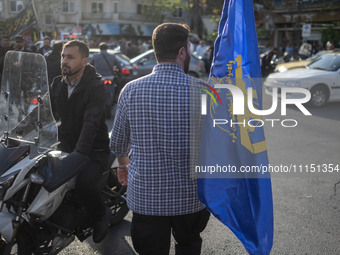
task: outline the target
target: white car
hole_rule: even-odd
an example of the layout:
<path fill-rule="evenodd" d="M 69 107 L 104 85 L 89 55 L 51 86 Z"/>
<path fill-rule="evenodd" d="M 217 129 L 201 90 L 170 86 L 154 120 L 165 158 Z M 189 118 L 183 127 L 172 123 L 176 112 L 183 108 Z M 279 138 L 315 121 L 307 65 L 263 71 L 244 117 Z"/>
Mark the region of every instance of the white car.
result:
<path fill-rule="evenodd" d="M 273 94 L 273 88 L 277 88 L 279 97 L 281 94 L 281 88 L 288 87 L 296 87 L 308 89 L 311 93 L 311 98 L 309 102 L 310 106 L 319 107 L 323 105 L 328 101 L 336 101 L 340 100 L 340 53 L 334 53 L 332 54 L 326 54 L 316 61 L 305 66 L 307 67 L 290 70 L 280 73 L 271 73 L 266 79 L 264 83 L 265 89 L 265 93 L 269 95 Z M 287 97 L 293 98 L 297 98 L 300 96 L 296 94 L 287 94 Z"/>

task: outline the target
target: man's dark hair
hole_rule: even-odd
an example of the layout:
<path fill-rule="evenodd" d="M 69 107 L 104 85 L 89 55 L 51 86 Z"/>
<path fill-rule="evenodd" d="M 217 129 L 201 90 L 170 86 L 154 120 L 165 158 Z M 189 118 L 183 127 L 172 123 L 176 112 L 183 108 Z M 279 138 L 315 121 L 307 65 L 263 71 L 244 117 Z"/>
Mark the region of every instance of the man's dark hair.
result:
<path fill-rule="evenodd" d="M 4 35 L 3 34 L 2 39 L 10 39 L 10 36 L 8 35 Z"/>
<path fill-rule="evenodd" d="M 51 38 L 48 36 L 46 36 L 42 39 L 45 41 L 46 40 L 51 41 Z"/>
<path fill-rule="evenodd" d="M 152 44 L 154 49 L 155 55 L 158 61 L 158 62 L 170 60 L 175 60 L 177 56 L 179 50 L 183 47 L 188 51 L 187 47 L 190 29 L 188 25 L 184 24 L 174 23 L 163 23 L 155 28 L 152 37 Z"/>
<path fill-rule="evenodd" d="M 107 50 L 107 48 L 108 48 L 106 43 L 104 42 L 100 43 L 99 46 L 100 50 Z"/>
<path fill-rule="evenodd" d="M 24 42 L 24 38 L 20 35 L 17 35 L 15 38 L 15 42 Z"/>
<path fill-rule="evenodd" d="M 69 47 L 73 47 L 78 46 L 79 48 L 79 52 L 82 56 L 83 58 L 87 58 L 89 55 L 89 49 L 86 43 L 79 40 L 71 40 L 64 44 L 63 49 Z"/>
<path fill-rule="evenodd" d="M 55 52 L 61 52 L 63 47 L 63 42 L 59 40 L 58 40 L 56 41 L 55 41 L 52 47 L 52 50 Z"/>

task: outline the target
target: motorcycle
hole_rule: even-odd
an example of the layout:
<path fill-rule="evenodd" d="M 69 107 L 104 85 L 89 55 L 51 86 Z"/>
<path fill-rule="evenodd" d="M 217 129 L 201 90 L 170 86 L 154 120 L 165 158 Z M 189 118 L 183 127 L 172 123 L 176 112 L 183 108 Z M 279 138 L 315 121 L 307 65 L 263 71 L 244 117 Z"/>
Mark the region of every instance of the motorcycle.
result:
<path fill-rule="evenodd" d="M 10 51 L 6 54 L 2 82 L 0 98 L 0 135 L 1 139 L 0 150 L 0 254 L 17 254 L 21 255 L 30 254 L 57 254 L 74 241 L 76 236 L 81 242 L 91 236 L 93 231 L 91 219 L 86 210 L 78 204 L 74 192 L 77 175 L 89 158 L 76 152 L 68 154 L 55 149 L 58 143 L 57 124 L 53 118 L 49 96 L 47 77 L 46 64 L 44 57 L 39 54 Z M 110 163 L 110 169 L 103 173 L 97 184 L 101 188 L 104 201 L 111 210 L 110 226 L 120 223 L 129 211 L 126 202 L 126 187 L 119 184 L 117 177 L 117 164 L 111 156 Z M 30 107 L 26 100 L 28 90 L 31 94 L 33 88 L 37 88 L 35 107 Z"/>

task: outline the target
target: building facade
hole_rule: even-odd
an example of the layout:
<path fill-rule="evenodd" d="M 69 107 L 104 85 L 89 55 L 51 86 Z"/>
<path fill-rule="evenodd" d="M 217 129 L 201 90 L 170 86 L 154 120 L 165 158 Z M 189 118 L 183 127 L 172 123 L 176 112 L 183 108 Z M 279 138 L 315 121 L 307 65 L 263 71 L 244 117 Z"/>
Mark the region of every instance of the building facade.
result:
<path fill-rule="evenodd" d="M 24 27 L 24 31 L 13 29 L 11 34 L 20 32 L 30 41 L 36 41 L 47 35 L 53 38 L 65 40 L 76 38 L 87 40 L 110 40 L 122 38 L 132 39 L 139 38 L 150 38 L 154 28 L 162 22 L 171 21 L 185 23 L 192 25 L 192 19 L 190 11 L 181 6 L 169 12 L 148 5 L 148 0 L 0 0 L 0 35 L 9 32 L 4 27 Z M 324 46 L 323 32 L 331 27 L 336 33 L 340 33 L 340 0 L 254 0 L 255 18 L 258 31 L 258 37 L 260 45 L 275 47 L 283 47 L 288 44 L 294 44 L 299 45 L 303 42 L 308 42 L 314 45 Z M 23 16 L 20 22 L 14 18 L 24 9 L 32 3 L 35 15 L 30 17 L 31 24 L 23 24 L 29 19 Z M 209 29 L 209 14 L 204 20 L 203 16 L 205 30 Z M 217 26 L 213 23 L 208 34 L 212 32 Z"/>
<path fill-rule="evenodd" d="M 268 1 L 259 1 L 265 3 L 264 7 L 256 13 L 256 21 L 257 27 L 262 29 L 263 32 L 259 39 L 265 44 L 265 42 L 272 47 L 284 47 L 290 44 L 294 44 L 298 46 L 305 42 L 312 44 L 315 48 L 321 48 L 325 46 L 325 40 L 336 40 L 337 36 L 328 39 L 323 35 L 326 30 L 330 28 L 336 34 L 340 34 L 340 0 L 272 0 Z M 340 47 L 339 42 L 334 42 L 339 47 Z"/>
<path fill-rule="evenodd" d="M 25 37 L 34 41 L 45 35 L 49 35 L 53 38 L 62 39 L 78 38 L 85 39 L 89 39 L 97 37 L 103 37 L 108 39 L 119 37 L 138 37 L 136 38 L 150 37 L 154 28 L 161 22 L 170 21 L 174 21 L 186 23 L 189 18 L 186 12 L 179 7 L 174 13 L 159 13 L 158 11 L 159 16 L 152 15 L 152 8 L 145 3 L 148 1 L 138 0 L 31 0 L 27 1 L 19 0 L 0 0 L 0 22 L 12 21 L 10 18 L 15 19 L 16 15 L 32 3 L 34 9 L 36 22 L 28 29 L 24 31 Z M 2 25 L 2 33 L 6 32 Z"/>

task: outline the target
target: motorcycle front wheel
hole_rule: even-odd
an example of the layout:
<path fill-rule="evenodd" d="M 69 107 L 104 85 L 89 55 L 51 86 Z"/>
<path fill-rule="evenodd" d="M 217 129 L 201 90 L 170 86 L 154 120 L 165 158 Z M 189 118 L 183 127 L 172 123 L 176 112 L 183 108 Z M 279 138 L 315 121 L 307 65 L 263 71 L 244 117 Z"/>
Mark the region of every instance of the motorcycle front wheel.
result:
<path fill-rule="evenodd" d="M 0 255 L 10 254 L 13 255 L 32 255 L 33 253 L 33 239 L 31 234 L 30 234 L 28 229 L 27 229 L 23 226 L 22 225 L 19 229 L 15 239 L 14 243 L 10 244 L 5 242 L 1 235 L 0 240 Z"/>

